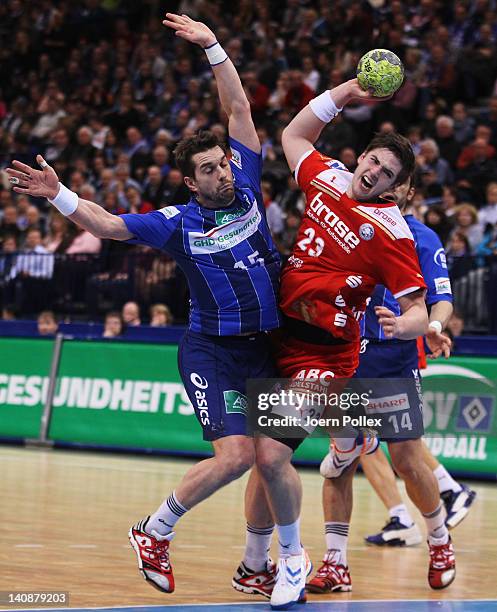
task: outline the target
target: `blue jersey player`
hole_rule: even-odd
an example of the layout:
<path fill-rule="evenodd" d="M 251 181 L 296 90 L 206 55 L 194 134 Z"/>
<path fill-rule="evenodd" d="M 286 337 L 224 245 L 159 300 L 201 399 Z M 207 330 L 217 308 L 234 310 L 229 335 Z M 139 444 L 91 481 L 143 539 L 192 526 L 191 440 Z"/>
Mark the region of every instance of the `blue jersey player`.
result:
<path fill-rule="evenodd" d="M 281 324 L 277 303 L 280 260 L 266 221 L 260 185 L 262 163 L 261 148 L 250 113 L 250 106 L 234 66 L 208 27 L 187 17 L 167 13 L 164 24 L 176 31 L 176 35 L 204 48 L 216 79 L 221 104 L 227 115 L 231 156 L 229 160 L 213 134 L 205 132 L 181 141 L 175 151 L 176 161 L 191 192 L 191 200 L 185 205 L 169 206 L 147 214 L 112 215 L 96 204 L 80 198 L 60 183 L 54 170 L 38 155 L 37 160 L 43 170 L 35 170 L 15 160 L 8 172 L 17 192 L 46 197 L 67 217 L 96 236 L 147 245 L 163 251 L 174 257 L 187 277 L 191 298 L 190 325 L 180 345 L 178 359 L 181 376 L 203 430 L 204 439 L 212 442 L 214 455 L 191 468 L 176 488 L 154 513 L 131 528 L 128 537 L 137 555 L 139 568 L 144 578 L 162 592 L 174 591 L 174 579 L 169 556 L 169 545 L 174 535 L 174 525 L 188 510 L 251 468 L 255 459 L 254 439 L 246 435 L 246 408 L 245 381 L 250 378 L 270 378 L 275 376 L 266 333 Z M 275 574 L 268 569 L 267 540 L 273 528 L 271 520 L 261 526 L 260 515 L 271 516 L 256 476 L 250 476 L 247 494 L 247 554 L 244 568 L 250 568 L 252 581 L 260 586 L 264 595 Z"/>
<path fill-rule="evenodd" d="M 432 350 L 431 357 L 438 357 L 442 352 L 447 359 L 450 353 L 450 344 L 441 338 L 442 344 L 433 346 L 452 313 L 452 295 L 444 248 L 437 234 L 416 219 L 412 213 L 411 202 L 414 195 L 414 188 L 403 186 L 396 195 L 406 221 L 414 237 L 421 268 L 427 287 L 426 301 L 430 311 L 429 331 L 426 338 L 428 346 Z M 394 311 L 399 308 L 395 300 L 385 287 L 377 286 L 362 322 L 362 350 L 360 362 L 356 375 L 362 378 L 410 378 L 419 379 L 418 360 L 418 349 L 415 341 L 386 340 L 380 327 L 374 310 L 375 306 L 385 306 Z M 362 458 L 361 463 L 367 477 L 389 511 L 390 519 L 379 533 L 366 537 L 367 543 L 374 545 L 401 546 L 415 545 L 422 541 L 422 537 L 399 493 L 394 474 L 383 451 L 379 449 L 377 453 Z M 458 525 L 467 514 L 475 496 L 475 492 L 454 480 L 443 466 L 433 456 L 423 442 L 423 453 L 426 464 L 433 471 L 446 512 L 446 526 L 451 529 Z"/>

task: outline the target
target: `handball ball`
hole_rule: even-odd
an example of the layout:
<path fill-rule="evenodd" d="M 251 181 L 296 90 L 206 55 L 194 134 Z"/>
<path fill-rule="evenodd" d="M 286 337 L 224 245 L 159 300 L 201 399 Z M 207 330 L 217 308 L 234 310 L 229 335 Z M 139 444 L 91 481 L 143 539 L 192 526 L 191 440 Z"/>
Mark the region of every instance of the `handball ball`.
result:
<path fill-rule="evenodd" d="M 380 97 L 389 96 L 399 89 L 402 84 L 404 77 L 404 68 L 402 62 L 396 54 L 386 49 L 374 49 L 363 55 L 358 64 L 357 69 L 357 76 L 360 87 L 364 90 L 371 89 L 372 93 L 375 97 Z"/>

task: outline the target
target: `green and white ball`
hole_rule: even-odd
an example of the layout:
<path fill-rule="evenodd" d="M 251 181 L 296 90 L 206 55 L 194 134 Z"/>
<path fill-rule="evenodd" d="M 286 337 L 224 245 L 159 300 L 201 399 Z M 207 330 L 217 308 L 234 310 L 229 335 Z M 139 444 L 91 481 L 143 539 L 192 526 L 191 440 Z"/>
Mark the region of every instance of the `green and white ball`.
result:
<path fill-rule="evenodd" d="M 385 49 L 374 49 L 363 55 L 358 64 L 357 69 L 357 76 L 360 87 L 364 90 L 370 89 L 375 97 L 383 97 L 391 95 L 400 88 L 404 79 L 404 67 L 399 57 L 394 53 Z"/>

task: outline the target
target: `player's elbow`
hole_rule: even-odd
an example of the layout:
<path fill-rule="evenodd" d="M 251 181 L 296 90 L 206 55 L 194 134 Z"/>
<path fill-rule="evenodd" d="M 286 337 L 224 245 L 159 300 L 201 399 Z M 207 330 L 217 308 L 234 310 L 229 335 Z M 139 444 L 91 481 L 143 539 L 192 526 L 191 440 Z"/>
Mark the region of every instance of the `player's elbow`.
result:
<path fill-rule="evenodd" d="M 250 104 L 247 99 L 248 98 L 242 97 L 244 98 L 238 99 L 233 101 L 231 105 L 230 112 L 228 112 L 228 115 L 232 115 L 235 117 L 251 117 L 251 111 Z"/>

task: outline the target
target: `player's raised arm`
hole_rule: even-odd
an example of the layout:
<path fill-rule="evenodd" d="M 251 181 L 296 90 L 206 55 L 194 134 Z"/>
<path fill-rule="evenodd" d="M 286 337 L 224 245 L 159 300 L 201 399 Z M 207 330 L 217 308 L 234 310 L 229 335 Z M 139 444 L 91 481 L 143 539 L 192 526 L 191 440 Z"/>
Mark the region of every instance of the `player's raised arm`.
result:
<path fill-rule="evenodd" d="M 35 158 L 42 169 L 38 170 L 18 161 L 12 161 L 13 168 L 6 169 L 10 182 L 14 185 L 13 190 L 17 192 L 39 197 L 45 197 L 64 215 L 83 228 L 99 238 L 106 238 L 118 240 L 127 240 L 133 237 L 126 227 L 122 218 L 109 213 L 96 203 L 80 198 L 72 191 L 60 183 L 57 175 L 52 167 L 39 155 Z"/>
<path fill-rule="evenodd" d="M 282 143 L 289 167 L 292 173 L 303 154 L 312 149 L 322 130 L 349 102 L 356 100 L 377 102 L 392 97 L 382 98 L 374 97 L 370 92 L 362 90 L 359 85 L 357 79 L 351 79 L 330 90 L 326 91 L 315 98 L 303 109 L 299 112 L 284 130 L 282 134 Z"/>
<path fill-rule="evenodd" d="M 232 62 L 216 39 L 215 35 L 204 23 L 195 21 L 185 15 L 178 15 L 171 13 L 167 13 L 163 24 L 175 30 L 176 35 L 188 41 L 200 45 L 205 51 L 215 76 L 221 105 L 228 116 L 228 129 L 229 135 L 243 144 L 253 151 L 259 153 L 261 149 L 260 144 L 251 115 L 250 106 L 238 74 Z"/>

